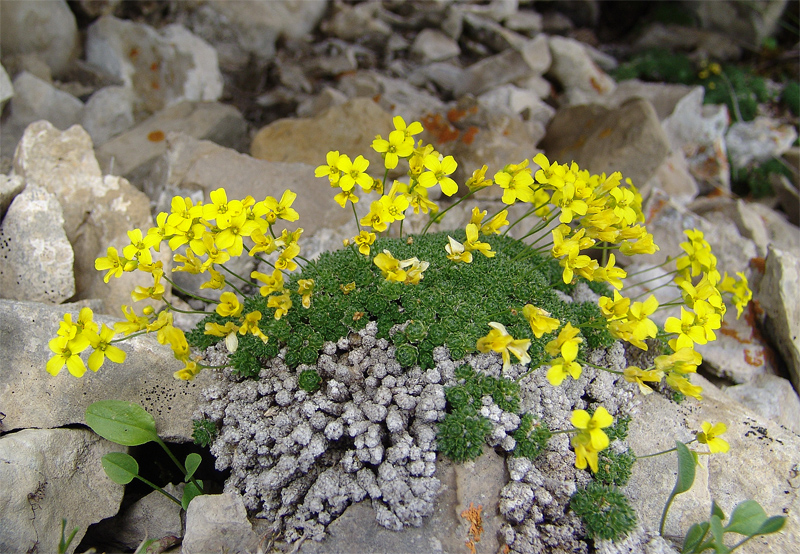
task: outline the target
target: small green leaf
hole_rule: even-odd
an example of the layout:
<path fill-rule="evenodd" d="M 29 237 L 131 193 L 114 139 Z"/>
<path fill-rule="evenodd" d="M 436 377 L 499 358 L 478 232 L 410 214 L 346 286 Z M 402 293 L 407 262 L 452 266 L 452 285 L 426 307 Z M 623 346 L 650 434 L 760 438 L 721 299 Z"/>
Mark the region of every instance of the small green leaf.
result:
<path fill-rule="evenodd" d="M 723 521 L 727 518 L 726 517 L 723 510 L 717 505 L 715 501 L 712 500 L 711 515 L 712 516 L 716 515 L 721 519 L 719 520 Z"/>
<path fill-rule="evenodd" d="M 131 402 L 112 400 L 97 401 L 86 408 L 85 418 L 87 425 L 96 433 L 102 437 L 115 443 L 127 446 L 137 446 L 155 440 L 158 436 L 156 430 L 154 418 L 139 405 Z"/>
<path fill-rule="evenodd" d="M 683 548 L 680 550 L 684 554 L 694 554 L 696 548 L 702 541 L 708 531 L 709 525 L 707 521 L 700 524 L 695 524 L 690 527 L 684 540 Z"/>
<path fill-rule="evenodd" d="M 126 453 L 118 452 L 112 452 L 102 456 L 101 463 L 103 468 L 110 479 L 118 484 L 124 485 L 130 483 L 138 474 L 138 464 L 134 458 Z"/>
<path fill-rule="evenodd" d="M 681 494 L 691 489 L 695 478 L 695 469 L 696 461 L 693 454 L 684 443 L 676 440 L 676 450 L 678 457 L 678 473 L 676 483 L 673 492 L 674 495 Z"/>
<path fill-rule="evenodd" d="M 184 510 L 187 510 L 190 502 L 195 497 L 204 494 L 194 485 L 193 481 L 186 484 L 181 501 L 181 505 Z M 202 481 L 197 481 L 202 488 L 203 484 Z"/>
<path fill-rule="evenodd" d="M 186 457 L 185 466 L 187 473 L 185 479 L 186 482 L 192 477 L 197 469 L 201 463 L 202 459 L 200 455 L 196 453 L 191 453 Z"/>
<path fill-rule="evenodd" d="M 710 528 L 713 539 L 712 545 L 717 554 L 728 554 L 731 550 L 726 547 L 723 541 L 724 531 L 721 519 L 717 515 L 712 515 L 710 522 Z"/>
<path fill-rule="evenodd" d="M 786 516 L 771 516 L 763 523 L 756 534 L 757 535 L 762 535 L 775 533 L 781 530 L 784 525 L 786 520 Z"/>
<path fill-rule="evenodd" d="M 746 500 L 737 505 L 734 509 L 729 522 L 725 528 L 726 532 L 735 532 L 747 536 L 751 536 L 757 533 L 759 529 L 767 519 L 767 515 L 759 503 L 753 500 Z"/>

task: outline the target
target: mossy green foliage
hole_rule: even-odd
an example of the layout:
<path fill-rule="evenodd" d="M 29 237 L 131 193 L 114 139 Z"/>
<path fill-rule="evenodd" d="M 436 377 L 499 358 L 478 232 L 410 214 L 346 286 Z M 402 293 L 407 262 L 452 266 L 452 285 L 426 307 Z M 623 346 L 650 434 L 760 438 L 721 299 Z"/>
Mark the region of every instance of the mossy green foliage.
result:
<path fill-rule="evenodd" d="M 256 295 L 245 300 L 243 313 L 259 310 L 263 315 L 259 327 L 270 339 L 265 343 L 251 335 L 239 336 L 239 349 L 231 358 L 232 365 L 240 375 L 257 379 L 261 364 L 286 347 L 285 361 L 290 367 L 315 364 L 324 341 L 335 341 L 351 332 L 363 329 L 370 320 L 378 323 L 378 336 L 392 340 L 397 348 L 397 358 L 403 367 L 421 366 L 424 370 L 434 366 L 433 349 L 439 346 L 447 346 L 453 359 L 459 359 L 475 351 L 477 340 L 488 332 L 490 320 L 502 323 L 516 339 L 531 339 L 532 368 L 546 361 L 544 346 L 553 336 L 535 338 L 521 312 L 523 305 L 530 303 L 549 311 L 553 316 L 577 326 L 595 321 L 604 321 L 598 307 L 591 303 L 564 303 L 555 295 L 554 287 L 570 293 L 574 285 L 562 283 L 561 269 L 555 260 L 532 254 L 515 261 L 514 256 L 527 254 L 529 247 L 514 239 L 498 236 L 484 237 L 498 255 L 492 259 L 476 254 L 471 264 L 456 263 L 446 258 L 447 234 L 464 242 L 464 230 L 416 236 L 377 239 L 368 257 L 350 248 L 325 253 L 298 273 L 291 275 L 286 285 L 287 290 L 297 291 L 297 279 L 313 279 L 315 284 L 310 308 L 303 308 L 300 295 L 292 291 L 293 308 L 280 320 L 274 320 L 274 308 L 267 308 L 267 298 Z M 385 248 L 400 260 L 414 257 L 430 263 L 421 282 L 415 285 L 387 282 L 371 259 Z M 225 323 L 234 319 L 211 314 L 187 336 L 191 344 L 203 349 L 223 339 L 204 334 L 205 322 Z M 610 345 L 614 341 L 607 331 L 585 330 L 583 349 Z M 404 332 L 388 336 L 392 326 L 410 321 Z M 508 395 L 498 391 L 499 405 Z"/>
<path fill-rule="evenodd" d="M 598 456 L 598 470 L 594 475 L 594 479 L 602 484 L 622 486 L 626 485 L 630 478 L 632 466 L 636 460 L 636 456 L 629 452 L 620 453 L 616 453 L 610 450 L 602 450 Z"/>
<path fill-rule="evenodd" d="M 514 457 L 526 457 L 532 460 L 536 458 L 543 451 L 552 435 L 552 433 L 545 423 L 536 420 L 532 414 L 525 414 L 521 419 L 520 426 L 512 435 L 516 442 L 516 446 L 514 452 Z"/>
<path fill-rule="evenodd" d="M 773 174 L 782 175 L 792 179 L 792 172 L 786 165 L 776 158 L 774 158 L 763 163 L 740 169 L 736 169 L 731 164 L 731 182 L 732 190 L 738 194 L 743 195 L 751 194 L 755 198 L 760 198 L 773 195 L 774 193 L 770 180 Z"/>
<path fill-rule="evenodd" d="M 786 84 L 782 93 L 781 98 L 782 103 L 796 116 L 800 115 L 800 82 L 796 81 L 788 81 Z"/>
<path fill-rule="evenodd" d="M 474 406 L 468 405 L 451 411 L 439 425 L 437 436 L 438 449 L 454 461 L 459 463 L 474 459 L 481 455 L 485 440 L 492 428 L 490 422 L 478 413 Z"/>
<path fill-rule="evenodd" d="M 321 378 L 317 371 L 312 369 L 308 369 L 301 372 L 298 379 L 298 386 L 307 392 L 312 393 L 316 392 L 319 388 L 321 383 Z"/>
<path fill-rule="evenodd" d="M 196 419 L 192 421 L 193 428 L 192 435 L 194 444 L 204 447 L 209 446 L 217 435 L 218 431 L 216 425 L 213 421 L 206 419 Z"/>
<path fill-rule="evenodd" d="M 592 481 L 586 488 L 575 493 L 570 500 L 570 508 L 583 520 L 589 538 L 609 540 L 616 540 L 633 530 L 636 524 L 636 516 L 626 497 L 615 486 L 611 486 Z"/>
<path fill-rule="evenodd" d="M 685 54 L 671 52 L 665 49 L 648 49 L 638 54 L 627 62 L 620 64 L 617 69 L 612 72 L 612 76 L 618 81 L 626 80 L 635 78 L 647 81 L 690 84 L 695 81 L 697 72 L 693 63 Z"/>

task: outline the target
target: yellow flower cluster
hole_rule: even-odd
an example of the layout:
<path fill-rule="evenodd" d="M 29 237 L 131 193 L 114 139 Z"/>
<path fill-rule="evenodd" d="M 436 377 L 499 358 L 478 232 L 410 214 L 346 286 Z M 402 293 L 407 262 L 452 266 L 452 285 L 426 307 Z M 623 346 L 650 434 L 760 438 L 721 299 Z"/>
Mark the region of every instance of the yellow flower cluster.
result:
<path fill-rule="evenodd" d="M 112 344 L 114 335 L 114 331 L 103 324 L 101 329 L 93 320 L 93 312 L 89 307 L 83 307 L 79 313 L 78 320 L 73 323 L 71 314 L 66 313 L 59 326 L 56 337 L 50 340 L 49 346 L 54 355 L 48 362 L 46 368 L 49 373 L 55 376 L 66 366 L 69 372 L 76 377 L 81 377 L 86 371 L 86 366 L 79 354 L 91 346 L 93 352 L 89 355 L 88 362 L 89 369 L 95 372 L 102 366 L 106 357 L 114 363 L 123 363 L 126 358 L 126 353 Z"/>

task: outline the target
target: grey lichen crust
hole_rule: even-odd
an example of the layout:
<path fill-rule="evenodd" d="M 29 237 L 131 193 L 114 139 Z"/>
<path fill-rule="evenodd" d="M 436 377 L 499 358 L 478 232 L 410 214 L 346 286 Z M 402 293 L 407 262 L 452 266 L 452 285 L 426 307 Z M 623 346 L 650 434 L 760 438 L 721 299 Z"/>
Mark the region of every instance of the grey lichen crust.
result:
<path fill-rule="evenodd" d="M 498 354 L 472 354 L 455 363 L 444 346 L 434 349 L 435 367 L 424 371 L 417 367 L 405 371 L 394 358 L 394 347 L 385 339 L 376 339 L 377 327 L 373 321 L 358 333 L 326 344 L 315 367 L 322 378 L 322 389 L 310 394 L 298 387 L 297 376 L 309 366 L 288 369 L 280 355 L 265 364 L 258 381 L 241 379 L 225 368 L 217 384 L 204 392 L 205 401 L 197 414 L 221 424 L 221 431 L 211 446 L 218 470 L 232 470 L 224 488 L 241 493 L 250 512 L 271 521 L 289 543 L 303 537 L 322 540 L 326 526 L 351 504 L 370 497 L 380 525 L 394 530 L 421 525 L 423 518 L 432 514 L 440 483 L 436 476 L 436 426 L 446 415 L 445 387 L 456 385 L 455 369 L 465 362 L 481 373 L 500 378 L 502 363 Z M 568 510 L 570 496 L 590 479 L 588 472 L 575 469 L 568 435 L 554 435 L 544 453 L 536 461 L 508 456 L 507 465 L 511 479 L 501 490 L 500 512 L 508 521 L 503 538 L 514 552 L 539 552 L 557 543 L 575 552 L 587 551 L 580 521 Z M 554 430 L 569 428 L 570 411 L 604 405 L 614 415 L 633 399 L 632 389 L 611 374 L 586 367 L 581 378 L 553 388 L 545 379 L 546 368 L 537 369 L 521 381 L 521 412 L 531 412 Z M 489 396 L 484 396 L 480 413 L 492 423 L 487 444 L 510 453 L 517 444 L 511 434 L 520 426 L 520 416 L 503 410 Z M 589 352 L 591 362 L 620 371 L 624 365 L 625 352 L 619 343 L 610 349 Z M 223 341 L 205 353 L 210 363 L 223 363 L 226 355 Z M 501 376 L 516 378 L 529 368 L 514 365 Z"/>

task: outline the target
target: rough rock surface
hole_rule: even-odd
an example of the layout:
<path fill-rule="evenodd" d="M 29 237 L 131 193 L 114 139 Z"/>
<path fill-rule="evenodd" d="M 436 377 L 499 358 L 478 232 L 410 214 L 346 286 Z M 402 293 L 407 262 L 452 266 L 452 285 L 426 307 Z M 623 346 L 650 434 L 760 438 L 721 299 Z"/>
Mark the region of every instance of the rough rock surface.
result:
<path fill-rule="evenodd" d="M 86 429 L 25 429 L 0 437 L 0 479 L 5 484 L 0 490 L 0 508 L 3 514 L 3 524 L 0 528 L 0 550 L 7 552 L 52 552 L 60 542 L 62 517 L 67 520 L 67 532 L 75 527 L 79 529 L 67 553 L 74 552 L 89 525 L 116 514 L 122 499 L 124 487 L 106 479 L 99 460 L 108 452 L 123 452 L 128 448 L 109 442 Z M 9 405 L 3 400 L 4 410 Z"/>
<path fill-rule="evenodd" d="M 0 360 L 0 404 L 5 415 L 2 428 L 3 432 L 29 428 L 50 428 L 84 423 L 85 408 L 94 401 L 116 399 L 137 402 L 155 417 L 158 432 L 164 439 L 179 442 L 191 441 L 191 416 L 196 408 L 199 391 L 211 381 L 212 372 L 204 372 L 192 382 L 176 381 L 172 374 L 183 365 L 174 359 L 171 349 L 158 343 L 153 336 L 138 337 L 122 343 L 121 348 L 127 352 L 127 360 L 121 366 L 107 361 L 95 375 L 90 372 L 77 380 L 64 369 L 56 378 L 44 371 L 51 354 L 46 343 L 54 336 L 65 311 L 70 311 L 75 321 L 80 307 L 48 306 L 43 304 L 0 300 L 0 345 L 4 354 Z M 95 321 L 111 325 L 114 320 L 100 316 Z"/>
<path fill-rule="evenodd" d="M 226 493 L 219 495 L 201 495 L 193 499 L 186 512 L 186 531 L 181 548 L 181 554 L 201 554 L 218 551 L 244 554 L 256 551 L 259 541 L 248 520 L 244 503 L 240 495 L 233 493 Z"/>

